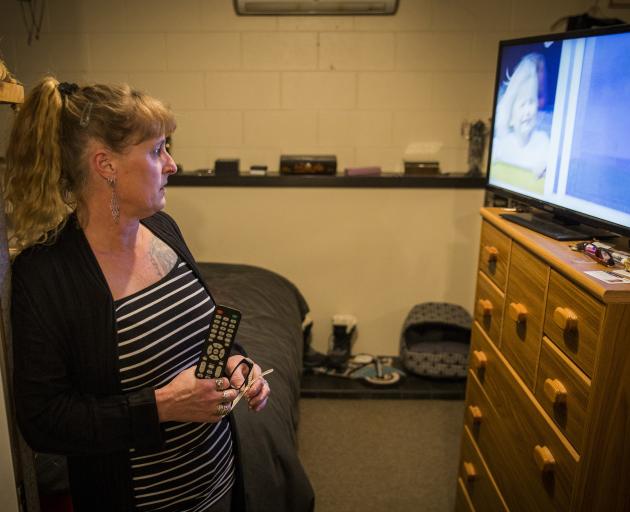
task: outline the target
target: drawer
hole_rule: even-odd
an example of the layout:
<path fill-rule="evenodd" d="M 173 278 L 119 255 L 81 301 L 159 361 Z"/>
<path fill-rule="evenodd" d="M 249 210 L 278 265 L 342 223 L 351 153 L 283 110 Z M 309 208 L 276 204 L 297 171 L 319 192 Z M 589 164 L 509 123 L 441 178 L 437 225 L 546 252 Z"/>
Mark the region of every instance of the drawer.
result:
<path fill-rule="evenodd" d="M 473 330 L 471 352 L 476 351 L 480 357 L 487 355 L 487 362 L 483 367 L 476 369 L 471 367 L 468 371 L 468 380 L 466 386 L 466 408 L 464 414 L 464 428 L 472 437 L 491 474 L 493 474 L 493 468 L 503 467 L 509 461 L 505 452 L 498 443 L 499 434 L 497 432 L 500 428 L 501 419 L 497 415 L 486 393 L 483 388 L 486 381 L 492 382 L 497 379 L 494 375 L 498 370 L 498 364 L 502 364 L 488 341 L 483 335 L 476 322 Z"/>
<path fill-rule="evenodd" d="M 469 370 L 466 394 L 466 406 L 465 411 L 464 424 L 475 440 L 479 441 L 481 436 L 487 436 L 488 426 L 491 422 L 494 422 L 490 403 L 479 381 L 472 370 Z"/>
<path fill-rule="evenodd" d="M 577 452 L 581 453 L 583 431 L 590 392 L 590 379 L 571 362 L 549 339 L 544 337 L 542 346 L 535 393 L 540 404 L 570 441 Z"/>
<path fill-rule="evenodd" d="M 505 290 L 510 252 L 511 241 L 508 237 L 488 223 L 484 221 L 482 225 L 481 236 L 479 262 L 479 269 L 483 271 L 497 286 L 501 291 Z"/>
<path fill-rule="evenodd" d="M 478 322 L 495 345 L 499 346 L 500 342 L 501 323 L 503 314 L 504 295 L 483 272 L 479 272 L 478 276 L 475 307 L 474 314 L 474 319 Z"/>
<path fill-rule="evenodd" d="M 542 336 L 545 297 L 549 268 L 542 262 L 519 245 L 515 243 L 512 248 L 508 283 L 503 316 L 501 342 L 501 351 L 529 388 L 533 390 L 535 373 Z"/>
<path fill-rule="evenodd" d="M 506 512 L 507 508 L 493 479 L 475 444 L 467 427 L 465 427 L 462 438 L 460 466 L 459 469 L 459 477 L 466 489 L 469 498 L 475 510 L 493 512 Z"/>
<path fill-rule="evenodd" d="M 604 315 L 604 306 L 586 293 L 556 272 L 551 272 L 544 326 L 544 332 L 566 355 L 590 377 L 592 377 L 598 336 Z"/>
<path fill-rule="evenodd" d="M 474 383 L 476 380 L 483 389 L 487 380 L 492 380 L 500 365 L 502 364 L 497 356 L 497 352 L 491 348 L 490 340 L 484 335 L 482 330 L 478 323 L 474 321 L 471 336 L 471 344 L 469 360 L 469 380 L 467 386 L 467 400 L 469 400 L 469 393 L 476 393 Z M 468 409 L 466 410 L 465 424 L 472 427 L 468 420 Z M 472 386 L 470 383 L 471 372 L 475 378 Z M 471 428 L 471 433 L 475 431 Z"/>
<path fill-rule="evenodd" d="M 550 422 L 530 391 L 518 382 L 515 374 L 475 323 L 473 327 L 473 347 L 488 353 L 488 365 L 485 372 L 483 386 L 491 406 L 488 420 L 482 425 L 482 432 L 478 437 L 477 445 L 493 476 L 508 507 L 512 510 L 569 510 L 574 479 L 578 462 L 578 455 L 554 424 Z"/>
<path fill-rule="evenodd" d="M 455 512 L 475 512 L 475 511 L 466 490 L 463 482 L 461 478 L 458 478 L 456 496 L 455 508 Z"/>

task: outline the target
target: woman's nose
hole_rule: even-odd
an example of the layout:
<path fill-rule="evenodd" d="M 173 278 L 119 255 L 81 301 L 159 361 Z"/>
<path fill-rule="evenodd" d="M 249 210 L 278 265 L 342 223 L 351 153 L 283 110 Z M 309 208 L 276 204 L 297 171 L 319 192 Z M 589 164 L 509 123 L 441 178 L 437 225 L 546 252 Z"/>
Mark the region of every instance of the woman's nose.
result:
<path fill-rule="evenodd" d="M 177 166 L 174 160 L 171 155 L 167 152 L 165 152 L 166 158 L 165 164 L 164 164 L 163 168 L 163 172 L 167 174 L 172 174 L 176 172 L 177 170 Z"/>

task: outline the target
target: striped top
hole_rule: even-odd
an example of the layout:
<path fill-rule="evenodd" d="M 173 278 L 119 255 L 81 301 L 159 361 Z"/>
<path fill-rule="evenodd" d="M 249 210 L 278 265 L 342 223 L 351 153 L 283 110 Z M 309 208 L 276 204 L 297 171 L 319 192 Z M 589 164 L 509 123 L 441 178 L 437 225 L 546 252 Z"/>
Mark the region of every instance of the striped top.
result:
<path fill-rule="evenodd" d="M 174 267 L 164 278 L 147 288 L 115 302 L 120 374 L 123 391 L 128 392 L 149 386 L 157 388 L 164 386 L 183 370 L 196 364 L 215 308 L 213 301 L 186 263 L 179 258 Z M 165 444 L 162 450 L 151 453 L 136 454 L 134 448 L 129 451 L 136 511 L 183 512 L 206 511 L 232 488 L 234 480 L 234 460 L 229 423 L 225 417 L 220 423 L 211 424 L 167 422 L 163 424 L 165 432 Z"/>

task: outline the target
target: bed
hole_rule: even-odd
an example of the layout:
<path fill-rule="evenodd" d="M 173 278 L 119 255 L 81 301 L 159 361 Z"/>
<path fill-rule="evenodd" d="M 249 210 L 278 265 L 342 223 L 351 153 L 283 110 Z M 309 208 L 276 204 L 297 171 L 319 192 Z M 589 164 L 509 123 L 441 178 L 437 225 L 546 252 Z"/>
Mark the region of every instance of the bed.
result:
<path fill-rule="evenodd" d="M 273 367 L 274 372 L 266 377 L 272 390 L 267 408 L 258 414 L 250 412 L 244 403 L 239 403 L 233 412 L 238 432 L 246 502 L 248 512 L 296 512 L 313 510 L 314 502 L 313 491 L 297 455 L 296 444 L 303 344 L 302 339 L 302 322 L 308 310 L 307 304 L 300 292 L 290 281 L 271 271 L 256 266 L 216 263 L 200 263 L 199 267 L 217 302 L 240 310 L 242 314 L 237 340 L 245 349 L 250 357 L 265 370 Z"/>
<path fill-rule="evenodd" d="M 297 455 L 297 430 L 303 344 L 302 323 L 309 308 L 300 292 L 290 281 L 271 271 L 256 266 L 216 263 L 200 263 L 199 268 L 217 303 L 238 308 L 243 314 L 236 340 L 247 350 L 247 354 L 265 370 L 273 367 L 274 372 L 266 377 L 272 389 L 268 406 L 259 413 L 250 412 L 245 402 L 239 403 L 233 412 L 237 430 L 245 491 L 245 499 L 248 512 L 311 512 L 314 508 L 313 490 Z M 59 507 L 59 498 L 67 498 L 67 479 L 64 459 L 60 457 L 39 455 L 36 464 L 42 500 L 42 510 L 68 510 L 68 504 Z"/>

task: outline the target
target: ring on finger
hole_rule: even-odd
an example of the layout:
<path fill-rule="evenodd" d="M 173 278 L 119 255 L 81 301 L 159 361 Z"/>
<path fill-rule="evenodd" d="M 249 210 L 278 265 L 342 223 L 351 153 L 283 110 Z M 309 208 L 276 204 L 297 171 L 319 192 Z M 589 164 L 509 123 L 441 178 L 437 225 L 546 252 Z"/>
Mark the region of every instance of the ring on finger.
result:
<path fill-rule="evenodd" d="M 225 386 L 225 382 L 223 378 L 217 378 L 215 382 L 216 387 L 218 391 L 224 390 Z"/>
<path fill-rule="evenodd" d="M 228 391 L 227 390 L 223 390 L 222 395 L 223 401 L 228 402 L 229 402 L 228 393 Z"/>
<path fill-rule="evenodd" d="M 217 407 L 217 415 L 221 417 L 225 416 L 229 411 L 229 406 L 225 404 L 219 404 Z"/>

